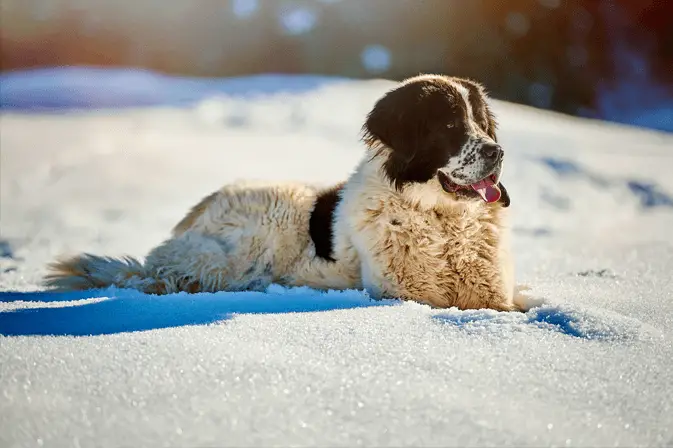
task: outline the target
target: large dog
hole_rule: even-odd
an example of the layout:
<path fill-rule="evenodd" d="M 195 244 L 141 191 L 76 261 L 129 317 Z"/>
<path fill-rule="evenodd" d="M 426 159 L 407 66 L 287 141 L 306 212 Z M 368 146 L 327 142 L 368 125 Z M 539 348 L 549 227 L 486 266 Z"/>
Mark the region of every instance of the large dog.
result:
<path fill-rule="evenodd" d="M 380 98 L 367 116 L 362 135 L 368 151 L 347 181 L 328 190 L 305 184 L 231 184 L 213 193 L 196 204 L 173 230 L 172 237 L 151 251 L 143 263 L 132 258 L 117 259 L 84 254 L 52 263 L 45 284 L 63 290 L 98 288 L 112 285 L 133 288 L 149 293 L 263 290 L 271 283 L 327 289 L 365 288 L 373 298 L 399 298 L 428 304 L 435 307 L 482 308 L 517 311 L 505 213 L 511 201 L 500 180 L 504 152 L 497 142 L 495 121 L 482 86 L 472 80 L 436 75 L 421 75 L 406 80 Z"/>

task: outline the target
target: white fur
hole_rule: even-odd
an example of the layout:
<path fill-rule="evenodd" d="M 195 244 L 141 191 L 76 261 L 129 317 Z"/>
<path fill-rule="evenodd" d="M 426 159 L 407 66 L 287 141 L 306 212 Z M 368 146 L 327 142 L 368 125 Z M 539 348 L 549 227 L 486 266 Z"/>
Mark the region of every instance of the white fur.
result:
<path fill-rule="evenodd" d="M 373 297 L 396 297 L 441 307 L 515 309 L 513 273 L 505 211 L 501 204 L 459 199 L 443 190 L 435 176 L 425 183 L 410 183 L 397 190 L 384 173 L 383 165 L 394 149 L 383 146 L 369 149 L 343 187 L 333 218 L 333 261 L 318 257 L 309 229 L 310 217 L 320 191 L 317 187 L 303 184 L 241 183 L 226 186 L 197 203 L 176 226 L 171 237 L 150 252 L 143 264 L 131 259 L 119 260 L 85 254 L 54 263 L 46 285 L 62 289 L 82 289 L 112 285 L 136 288 L 149 293 L 216 291 L 263 290 L 272 283 L 327 289 L 365 288 Z M 471 122 L 474 132 L 458 156 L 448 161 L 447 174 L 459 172 L 469 176 L 480 167 L 477 156 L 470 164 L 465 161 L 488 138 Z M 468 105 L 467 90 L 461 87 L 460 92 Z"/>

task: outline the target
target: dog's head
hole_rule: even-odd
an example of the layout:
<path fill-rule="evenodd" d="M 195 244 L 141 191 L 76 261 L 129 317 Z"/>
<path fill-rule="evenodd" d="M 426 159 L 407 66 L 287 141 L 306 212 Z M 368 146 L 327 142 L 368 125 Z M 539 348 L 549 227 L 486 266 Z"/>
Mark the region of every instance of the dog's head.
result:
<path fill-rule="evenodd" d="M 495 119 L 486 102 L 486 93 L 480 84 L 466 79 L 436 75 L 420 75 L 406 80 L 380 98 L 368 115 L 363 127 L 364 141 L 372 148 L 384 148 L 388 158 L 383 164 L 384 174 L 399 191 L 411 183 L 424 183 L 436 178 L 444 191 L 464 200 L 478 199 L 488 202 L 499 202 L 506 208 L 511 201 L 500 181 L 504 151 L 497 142 Z"/>

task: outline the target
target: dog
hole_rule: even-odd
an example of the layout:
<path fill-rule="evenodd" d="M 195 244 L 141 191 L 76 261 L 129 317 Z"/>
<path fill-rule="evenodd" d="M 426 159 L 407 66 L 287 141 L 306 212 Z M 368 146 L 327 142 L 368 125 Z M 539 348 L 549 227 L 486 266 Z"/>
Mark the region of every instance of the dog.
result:
<path fill-rule="evenodd" d="M 77 290 L 112 286 L 135 289 L 155 295 L 178 292 L 263 291 L 272 283 L 288 286 L 306 286 L 322 290 L 365 289 L 373 299 L 394 298 L 418 302 L 438 308 L 522 310 L 516 302 L 507 218 L 510 196 L 500 181 L 505 150 L 497 143 L 496 122 L 483 85 L 470 79 L 427 74 L 406 79 L 380 97 L 365 119 L 361 135 L 366 151 L 358 165 L 346 181 L 327 189 L 303 183 L 270 183 L 250 182 L 230 184 L 200 200 L 173 228 L 171 237 L 149 252 L 144 262 L 129 257 L 115 258 L 84 254 L 50 263 L 45 285 L 58 290 Z"/>

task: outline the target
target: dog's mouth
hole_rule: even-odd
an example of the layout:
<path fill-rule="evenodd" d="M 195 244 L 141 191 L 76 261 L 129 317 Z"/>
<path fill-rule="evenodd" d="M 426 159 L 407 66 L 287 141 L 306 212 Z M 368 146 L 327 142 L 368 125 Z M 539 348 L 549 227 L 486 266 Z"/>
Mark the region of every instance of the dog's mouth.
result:
<path fill-rule="evenodd" d="M 495 173 L 475 183 L 468 185 L 459 185 L 452 181 L 447 174 L 440 170 L 437 174 L 440 184 L 444 190 L 449 193 L 456 193 L 462 190 L 473 191 L 477 193 L 486 203 L 492 203 L 498 201 L 501 196 L 501 192 L 497 184 L 498 179 Z"/>

